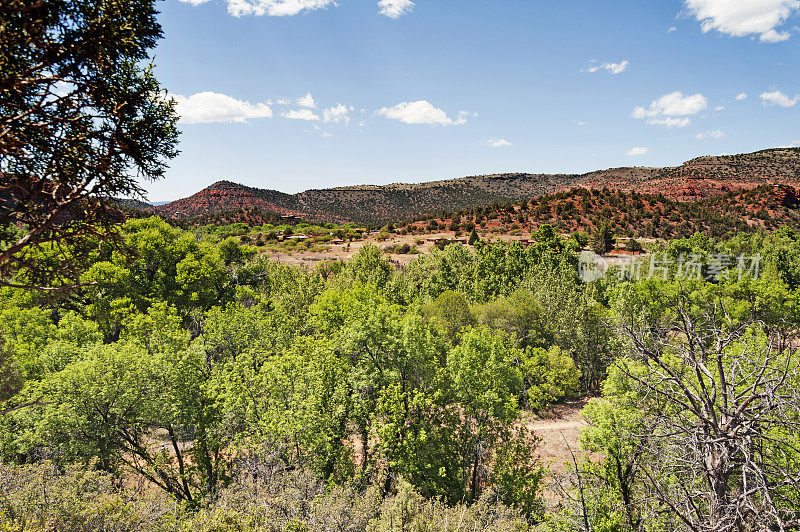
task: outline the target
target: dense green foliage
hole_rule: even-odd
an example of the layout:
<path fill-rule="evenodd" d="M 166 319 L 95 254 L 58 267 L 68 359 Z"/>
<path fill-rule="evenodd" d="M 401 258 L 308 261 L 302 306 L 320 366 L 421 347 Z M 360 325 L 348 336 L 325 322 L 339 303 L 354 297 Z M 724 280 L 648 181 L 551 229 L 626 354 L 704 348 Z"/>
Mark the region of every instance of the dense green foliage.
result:
<path fill-rule="evenodd" d="M 669 332 L 684 311 L 698 323 L 714 309 L 725 310 L 716 337 L 702 337 L 709 347 L 721 333 L 733 335 L 718 353 L 723 368 L 796 366 L 791 348 L 798 321 L 796 305 L 800 271 L 800 237 L 791 231 L 739 236 L 717 243 L 702 235 L 665 243 L 662 257 L 693 256 L 706 280 L 637 279 L 613 269 L 597 283 L 583 283 L 578 274 L 578 243 L 542 226 L 531 245 L 478 242 L 474 249 L 456 243 L 420 256 L 402 269 L 394 268 L 375 246 L 365 245 L 349 260 L 308 270 L 266 261 L 227 229 L 186 232 L 155 218 L 127 220 L 119 230 L 128 252 L 124 255 L 100 242 L 82 279 L 88 286 L 54 299 L 9 287 L 0 292 L 0 402 L 0 452 L 7 465 L 0 522 L 12 528 L 25 523 L 121 522 L 150 505 L 179 504 L 172 524 L 148 513 L 152 529 L 198 528 L 315 529 L 331 505 L 352 505 L 353 530 L 441 529 L 435 524 L 460 507 L 479 528 L 516 529 L 535 525 L 547 529 L 670 530 L 685 526 L 658 494 L 682 482 L 702 494 L 705 480 L 689 470 L 648 466 L 663 449 L 636 434 L 665 432 L 670 423 L 702 427 L 702 415 L 683 411 L 671 385 L 710 386 L 722 373 L 716 369 L 698 377 L 680 373 L 673 384 L 651 382 L 647 363 L 678 368 L 683 336 Z M 537 457 L 538 439 L 525 428 L 524 418 L 563 400 L 600 392 L 604 398 L 589 403 L 583 413 L 591 422 L 582 444 L 598 458 L 585 462 L 576 448 L 575 487 L 566 486 L 549 509 L 544 502 L 546 467 Z M 789 522 L 798 495 L 791 483 L 797 459 L 786 413 L 767 410 L 759 420 L 773 427 L 758 463 L 771 464 L 771 452 L 785 456 L 777 513 Z M 759 276 L 719 269 L 714 258 L 721 254 L 762 254 Z M 43 474 L 60 486 L 59 505 L 46 511 L 24 495 Z M 271 516 L 298 490 L 305 490 L 305 507 L 321 512 L 283 514 L 280 527 Z M 732 468 L 725 493 L 739 494 L 741 471 Z M 710 498 L 695 513 L 711 515 L 721 499 Z M 121 487 L 143 482 L 150 488 L 135 497 Z M 248 508 L 247 501 L 263 501 L 263 512 Z M 745 352 L 767 358 L 744 359 Z M 52 473 L 50 463 L 68 476 Z"/>
<path fill-rule="evenodd" d="M 255 250 L 222 231 L 195 235 L 154 218 L 129 220 L 119 229 L 128 254 L 99 243 L 94 262 L 81 278 L 88 286 L 56 300 L 46 300 L 21 290 L 6 289 L 3 296 L 3 364 L 10 369 L 2 387 L 7 409 L 30 402 L 39 403 L 5 415 L 1 449 L 6 461 L 29 461 L 45 455 L 62 464 L 85 463 L 121 478 L 134 473 L 194 508 L 232 481 L 238 460 L 256 453 L 274 455 L 288 468 L 306 470 L 324 481 L 364 487 L 381 481 L 384 494 L 402 477 L 421 495 L 452 503 L 478 501 L 487 488 L 534 520 L 541 515 L 541 473 L 533 452 L 537 441 L 516 425 L 522 407 L 539 409 L 581 390 L 581 372 L 568 355 L 571 345 L 552 345 L 555 331 L 547 330 L 545 311 L 535 301 L 536 278 L 557 267 L 561 269 L 554 283 L 578 291 L 571 252 L 553 233 L 534 247 L 492 245 L 479 247 L 477 254 L 456 245 L 420 258 L 404 271 L 395 270 L 374 246 L 365 246 L 348 262 L 321 272 L 292 268 L 255 257 Z M 491 318 L 493 303 L 520 307 L 518 322 Z M 521 463 L 534 468 L 516 476 Z"/>

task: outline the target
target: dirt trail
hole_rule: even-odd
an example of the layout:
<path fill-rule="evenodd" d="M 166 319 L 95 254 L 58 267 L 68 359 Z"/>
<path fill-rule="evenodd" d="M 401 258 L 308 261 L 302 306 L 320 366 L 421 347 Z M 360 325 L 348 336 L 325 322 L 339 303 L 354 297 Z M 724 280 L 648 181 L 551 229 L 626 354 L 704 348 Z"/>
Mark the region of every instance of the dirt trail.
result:
<path fill-rule="evenodd" d="M 581 420 L 579 421 L 549 421 L 545 421 L 528 423 L 527 428 L 535 432 L 546 431 L 577 429 L 586 426 L 586 422 Z"/>
<path fill-rule="evenodd" d="M 528 414 L 523 417 L 527 429 L 540 438 L 537 450 L 540 458 L 544 463 L 549 465 L 551 472 L 557 474 L 565 471 L 568 464 L 572 464 L 572 453 L 580 456 L 580 432 L 588 424 L 580 415 L 580 411 L 589 400 L 581 399 L 554 406 L 544 417 L 538 417 Z"/>

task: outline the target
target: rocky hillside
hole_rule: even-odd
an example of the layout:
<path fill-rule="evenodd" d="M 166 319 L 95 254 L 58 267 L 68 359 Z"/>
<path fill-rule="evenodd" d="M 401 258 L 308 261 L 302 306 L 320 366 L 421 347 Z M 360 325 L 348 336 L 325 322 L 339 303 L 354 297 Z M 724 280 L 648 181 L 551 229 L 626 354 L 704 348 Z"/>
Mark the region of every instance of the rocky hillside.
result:
<path fill-rule="evenodd" d="M 779 184 L 800 187 L 800 148 L 783 148 L 766 150 L 749 154 L 699 157 L 677 167 L 659 168 L 628 167 L 596 171 L 584 174 L 537 174 L 515 173 L 475 176 L 416 184 L 365 185 L 306 191 L 293 195 L 272 190 L 253 188 L 226 181 L 221 181 L 187 198 L 152 208 L 156 212 L 168 218 L 187 218 L 229 211 L 262 211 L 320 221 L 377 223 L 407 219 L 420 215 L 457 211 L 498 202 L 502 203 L 515 202 L 577 187 L 585 188 L 610 189 L 648 194 L 659 194 L 676 201 L 690 201 L 722 195 L 733 191 L 754 189 L 759 186 Z"/>
<path fill-rule="evenodd" d="M 731 191 L 749 190 L 762 185 L 775 184 L 787 185 L 796 187 L 800 182 L 800 148 L 778 148 L 747 154 L 720 156 L 707 156 L 690 160 L 677 167 L 641 169 L 637 174 L 631 173 L 629 168 L 602 171 L 586 174 L 580 181 L 580 186 L 591 188 L 604 188 L 634 191 L 653 194 L 662 193 L 668 197 L 680 201 L 687 201 L 724 194 Z"/>
<path fill-rule="evenodd" d="M 543 224 L 549 224 L 563 234 L 578 231 L 592 232 L 602 224 L 610 223 L 616 234 L 629 236 L 665 238 L 690 235 L 696 232 L 703 232 L 716 237 L 740 231 L 771 230 L 784 226 L 800 231 L 800 191 L 787 185 L 761 185 L 752 189 L 733 191 L 717 196 L 687 201 L 678 201 L 662 195 L 606 189 L 575 188 L 516 203 L 497 204 L 449 213 L 445 216 L 424 217 L 395 224 L 397 230 L 418 233 L 446 230 L 467 232 L 477 227 L 501 234 L 532 233 Z"/>

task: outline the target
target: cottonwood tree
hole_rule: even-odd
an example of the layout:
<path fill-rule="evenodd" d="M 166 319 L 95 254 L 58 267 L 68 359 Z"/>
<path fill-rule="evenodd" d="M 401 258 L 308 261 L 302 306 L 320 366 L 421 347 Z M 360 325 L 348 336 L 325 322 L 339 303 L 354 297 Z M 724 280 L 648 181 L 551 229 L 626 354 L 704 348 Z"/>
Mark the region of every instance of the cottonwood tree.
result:
<path fill-rule="evenodd" d="M 629 530 L 660 525 L 663 529 L 701 531 L 754 530 L 789 530 L 800 526 L 800 448 L 797 435 L 800 424 L 800 371 L 795 348 L 777 349 L 771 337 L 753 319 L 739 319 L 729 303 L 702 290 L 693 293 L 680 289 L 655 304 L 643 303 L 630 293 L 617 325 L 628 353 L 616 363 L 606 408 L 589 413 L 596 430 L 606 431 L 606 441 L 595 439 L 592 450 L 600 451 L 619 465 L 606 471 L 627 473 L 606 484 L 628 494 L 623 506 Z M 583 519 L 583 529 L 591 522 Z"/>
<path fill-rule="evenodd" d="M 0 284 L 49 289 L 73 283 L 82 267 L 81 259 L 92 252 L 94 237 L 107 235 L 116 210 L 112 197 L 144 195 L 138 180 L 162 178 L 169 160 L 176 155 L 177 132 L 174 102 L 166 97 L 146 60 L 162 34 L 153 0 L 0 0 Z M 12 282 L 12 278 L 24 270 L 24 279 Z"/>
<path fill-rule="evenodd" d="M 156 304 L 146 315 L 140 314 L 131 318 L 120 342 L 89 346 L 82 356 L 59 371 L 48 376 L 32 389 L 46 398 L 39 409 L 31 409 L 24 414 L 35 418 L 35 441 L 53 450 L 63 459 L 76 461 L 97 458 L 97 467 L 117 475 L 131 470 L 189 506 L 196 506 L 202 498 L 222 487 L 229 480 L 230 458 L 225 451 L 232 440 L 221 429 L 222 413 L 217 406 L 217 393 L 210 384 L 211 372 L 204 351 L 197 342 L 192 343 L 188 332 L 181 328 L 178 314 L 165 304 Z"/>

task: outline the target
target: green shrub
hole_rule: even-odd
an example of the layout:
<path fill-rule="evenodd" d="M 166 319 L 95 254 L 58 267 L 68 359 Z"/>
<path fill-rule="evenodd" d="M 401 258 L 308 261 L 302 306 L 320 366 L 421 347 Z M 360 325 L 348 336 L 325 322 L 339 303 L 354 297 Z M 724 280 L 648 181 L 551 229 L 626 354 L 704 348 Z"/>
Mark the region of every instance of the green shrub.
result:
<path fill-rule="evenodd" d="M 634 239 L 631 239 L 626 242 L 625 247 L 626 250 L 635 253 L 640 252 L 644 249 L 642 245 L 639 241 Z"/>
<path fill-rule="evenodd" d="M 525 352 L 525 357 L 521 365 L 523 376 L 524 385 L 526 389 L 524 399 L 527 406 L 534 412 L 538 412 L 550 405 L 563 399 L 577 396 L 580 392 L 580 381 L 581 375 L 572 358 L 558 347 L 554 346 L 547 350 L 540 348 L 528 348 Z"/>

